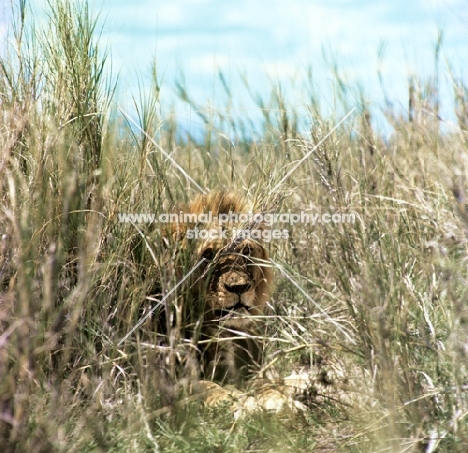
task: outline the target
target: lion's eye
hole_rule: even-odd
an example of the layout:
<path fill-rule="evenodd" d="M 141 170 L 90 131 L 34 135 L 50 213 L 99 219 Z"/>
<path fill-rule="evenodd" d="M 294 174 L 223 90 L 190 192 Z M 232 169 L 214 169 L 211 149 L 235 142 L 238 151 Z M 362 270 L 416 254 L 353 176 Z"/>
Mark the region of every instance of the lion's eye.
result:
<path fill-rule="evenodd" d="M 243 247 L 241 254 L 245 256 L 251 256 L 253 251 L 252 247 L 250 245 Z"/>
<path fill-rule="evenodd" d="M 206 260 L 210 261 L 214 258 L 216 254 L 214 250 L 215 249 L 209 248 L 207 249 L 205 249 L 202 254 L 202 258 L 206 259 Z"/>

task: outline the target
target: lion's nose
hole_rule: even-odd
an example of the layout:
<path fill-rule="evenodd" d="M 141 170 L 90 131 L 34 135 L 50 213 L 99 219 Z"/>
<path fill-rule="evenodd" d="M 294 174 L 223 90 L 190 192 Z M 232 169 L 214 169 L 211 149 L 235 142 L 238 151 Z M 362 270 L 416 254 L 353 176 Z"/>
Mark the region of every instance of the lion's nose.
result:
<path fill-rule="evenodd" d="M 224 285 L 227 291 L 233 293 L 240 295 L 248 291 L 250 287 L 250 284 L 239 284 L 237 283 L 233 284 L 229 284 L 225 283 Z"/>
<path fill-rule="evenodd" d="M 250 278 L 249 280 L 248 276 L 242 273 L 234 271 L 232 271 L 227 275 L 225 276 L 223 284 L 226 291 L 236 294 L 242 294 L 248 291 L 251 285 Z"/>

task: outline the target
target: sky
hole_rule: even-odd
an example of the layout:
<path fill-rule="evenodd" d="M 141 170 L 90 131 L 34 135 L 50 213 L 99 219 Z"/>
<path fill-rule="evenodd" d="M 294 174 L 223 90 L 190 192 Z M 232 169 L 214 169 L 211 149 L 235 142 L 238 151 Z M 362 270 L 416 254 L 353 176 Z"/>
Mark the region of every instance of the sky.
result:
<path fill-rule="evenodd" d="M 306 111 L 307 105 L 302 88 L 308 68 L 313 70 L 315 85 L 326 104 L 333 105 L 334 88 L 330 68 L 335 61 L 348 84 L 362 86 L 371 105 L 377 106 L 383 101 L 376 70 L 380 64 L 387 91 L 394 101 L 404 106 L 406 102 L 408 77 L 412 72 L 422 75 L 431 73 L 434 65 L 434 46 L 439 29 L 444 31 L 441 65 L 442 84 L 448 81 L 447 62 L 451 64 L 458 76 L 466 78 L 464 68 L 468 62 L 468 0 L 394 0 L 314 0 L 134 0 L 89 0 L 90 9 L 101 13 L 102 43 L 109 47 L 113 74 L 119 76 L 118 101 L 126 108 L 131 108 L 132 96 L 138 96 L 138 89 L 149 90 L 151 66 L 155 60 L 161 85 L 161 110 L 168 111 L 174 106 L 179 117 L 191 122 L 198 122 L 192 108 L 177 100 L 174 88 L 177 82 L 183 80 L 192 98 L 200 105 L 222 108 L 225 100 L 217 74 L 221 71 L 238 102 L 235 108 L 248 110 L 255 116 L 255 106 L 242 82 L 243 75 L 254 92 L 266 97 L 276 84 L 285 86 L 291 104 Z M 0 0 L 0 39 L 4 41 L 9 18 L 11 0 Z M 37 0 L 33 2 L 39 18 L 46 17 L 41 11 L 47 1 Z M 382 56 L 379 64 L 379 48 Z"/>

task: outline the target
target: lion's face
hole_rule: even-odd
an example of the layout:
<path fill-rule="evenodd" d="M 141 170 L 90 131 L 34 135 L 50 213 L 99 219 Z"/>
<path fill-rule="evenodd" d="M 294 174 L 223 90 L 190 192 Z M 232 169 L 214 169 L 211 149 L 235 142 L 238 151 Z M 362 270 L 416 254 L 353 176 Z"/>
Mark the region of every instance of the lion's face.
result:
<path fill-rule="evenodd" d="M 263 245 L 246 238 L 231 247 L 229 243 L 209 242 L 202 245 L 199 255 L 208 261 L 205 277 L 201 279 L 202 292 L 198 300 L 205 304 L 205 322 L 212 325 L 216 323 L 226 328 L 236 329 L 242 331 L 248 331 L 255 326 L 255 317 L 262 314 L 265 306 L 269 288 L 267 264 L 268 257 Z"/>
<path fill-rule="evenodd" d="M 256 362 L 260 362 L 261 347 L 257 339 L 253 339 L 258 333 L 262 315 L 272 286 L 272 273 L 268 258 L 268 254 L 262 241 L 255 238 L 262 237 L 251 233 L 260 230 L 262 225 L 213 221 L 208 223 L 177 224 L 178 252 L 177 266 L 180 278 L 202 261 L 200 265 L 190 278 L 184 304 L 184 318 L 189 325 L 197 328 L 200 335 L 204 375 L 215 380 L 236 381 Z M 187 206 L 180 208 L 177 212 L 202 215 L 209 213 L 216 219 L 221 214 L 253 212 L 241 198 L 222 192 L 215 192 L 197 198 Z M 193 230 L 197 229 L 212 232 L 207 235 L 194 235 Z"/>

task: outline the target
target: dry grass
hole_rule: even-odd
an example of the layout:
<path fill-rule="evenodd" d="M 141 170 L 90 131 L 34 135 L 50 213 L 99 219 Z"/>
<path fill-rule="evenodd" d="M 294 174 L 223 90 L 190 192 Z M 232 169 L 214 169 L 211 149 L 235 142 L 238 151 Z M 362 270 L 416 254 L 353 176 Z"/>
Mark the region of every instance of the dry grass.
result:
<path fill-rule="evenodd" d="M 141 126 L 204 188 L 231 187 L 277 212 L 354 213 L 355 224 L 288 225 L 289 239 L 270 243 L 270 255 L 281 267 L 265 328 L 266 360 L 270 374 L 282 377 L 297 369 L 309 370 L 314 383 L 301 397 L 309 409 L 303 417 L 283 417 L 263 412 L 235 422 L 227 407 L 208 409 L 196 401 L 185 400 L 187 389 L 173 362 L 168 366 L 155 346 L 160 343 L 154 321 L 146 323 L 120 348 L 117 343 L 153 305 L 152 297 L 176 284 L 171 268 L 164 266 L 160 231 L 153 225 L 119 224 L 118 213 L 163 212 L 176 202 L 189 200 L 197 190 L 176 170 L 147 137 L 121 120 L 108 120 L 113 86 L 104 76 L 105 61 L 96 44 L 96 23 L 84 8 L 66 0 L 54 0 L 47 34 L 27 26 L 20 11 L 15 31 L 16 44 L 0 63 L 0 440 L 4 452 L 252 451 L 465 452 L 468 444 L 467 407 L 467 243 L 468 214 L 466 206 L 468 91 L 462 80 L 452 80 L 457 126 L 441 133 L 437 79 L 409 81 L 409 111 L 404 117 L 387 109 L 383 111 L 394 132 L 386 141 L 374 128 L 363 97 L 343 87 L 341 108 L 332 119 L 323 115 L 318 104 L 310 105 L 312 127 L 308 135 L 298 130 L 297 114 L 276 89 L 265 109 L 264 135 L 255 140 L 244 137 L 245 123 L 229 123 L 235 146 L 215 127 L 227 119 L 214 116 L 206 122 L 203 140 L 181 137 L 176 124 L 157 116 L 158 85 L 155 77 L 152 97 L 136 102 Z M 297 161 L 303 158 L 333 126 L 351 103 L 358 112 L 318 147 L 276 193 L 270 191 Z M 181 341 L 170 344 L 173 356 L 184 352 Z M 182 97 L 189 101 L 188 88 L 178 87 Z"/>

